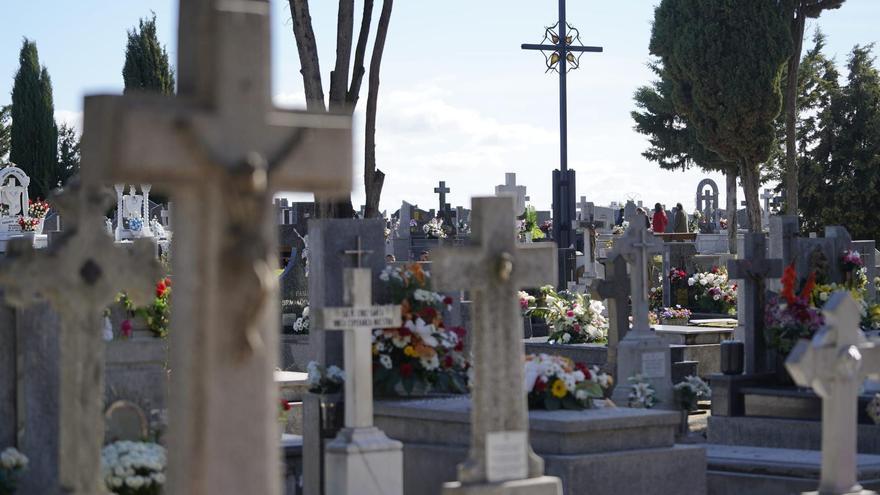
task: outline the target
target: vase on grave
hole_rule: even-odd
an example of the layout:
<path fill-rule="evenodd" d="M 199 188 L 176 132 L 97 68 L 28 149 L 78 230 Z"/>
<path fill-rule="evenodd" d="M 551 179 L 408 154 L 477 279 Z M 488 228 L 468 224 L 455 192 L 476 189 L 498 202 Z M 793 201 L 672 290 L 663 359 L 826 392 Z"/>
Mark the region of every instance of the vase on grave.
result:
<path fill-rule="evenodd" d="M 722 341 L 720 344 L 720 353 L 721 357 L 720 370 L 724 375 L 739 375 L 743 373 L 744 369 L 744 343 L 739 341 Z"/>
<path fill-rule="evenodd" d="M 344 425 L 344 411 L 345 406 L 343 392 L 330 394 L 319 394 L 318 397 L 320 408 L 320 420 L 321 434 L 322 438 L 334 438 Z"/>

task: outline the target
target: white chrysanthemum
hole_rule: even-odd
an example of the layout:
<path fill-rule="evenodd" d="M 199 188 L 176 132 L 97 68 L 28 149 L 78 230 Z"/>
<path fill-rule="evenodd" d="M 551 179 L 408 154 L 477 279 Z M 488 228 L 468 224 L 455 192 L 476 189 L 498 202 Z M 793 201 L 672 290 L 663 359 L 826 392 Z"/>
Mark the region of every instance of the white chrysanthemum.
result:
<path fill-rule="evenodd" d="M 392 360 L 390 356 L 386 354 L 381 354 L 379 358 L 380 364 L 385 368 L 389 370 L 391 369 L 393 365 Z"/>

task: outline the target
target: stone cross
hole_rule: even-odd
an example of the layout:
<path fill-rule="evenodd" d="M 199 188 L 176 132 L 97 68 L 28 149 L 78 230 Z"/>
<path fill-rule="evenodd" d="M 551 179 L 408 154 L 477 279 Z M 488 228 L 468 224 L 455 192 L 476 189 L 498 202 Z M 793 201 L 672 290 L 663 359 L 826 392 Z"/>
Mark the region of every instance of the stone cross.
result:
<path fill-rule="evenodd" d="M 766 254 L 766 239 L 764 233 L 746 233 L 744 240 L 744 251 L 741 259 L 727 261 L 727 266 L 730 279 L 741 281 L 738 308 L 738 316 L 744 328 L 745 354 L 745 373 L 750 374 L 772 371 L 769 367 L 765 337 L 763 333 L 765 297 L 765 278 L 779 278 L 782 274 L 782 259 L 767 259 Z"/>
<path fill-rule="evenodd" d="M 786 360 L 786 367 L 799 386 L 812 388 L 822 399 L 822 460 L 819 493 L 836 494 L 862 493 L 857 478 L 857 435 L 858 397 L 860 388 L 866 378 L 880 379 L 880 345 L 876 342 L 867 340 L 860 328 L 860 307 L 847 291 L 838 291 L 833 294 L 822 310 L 827 324 L 810 341 L 800 340 Z"/>
<path fill-rule="evenodd" d="M 271 100 L 270 7 L 268 0 L 179 0 L 178 91 L 176 98 L 158 95 L 88 96 L 84 106 L 83 158 L 97 176 L 109 181 L 150 183 L 169 193 L 175 202 L 174 223 L 188 226 L 175 232 L 173 264 L 176 282 L 171 352 L 172 368 L 182 370 L 170 397 L 169 474 L 166 490 L 170 493 L 278 493 L 277 429 L 272 426 L 277 393 L 273 381 L 278 333 L 276 222 L 272 198 L 277 191 L 309 191 L 326 198 L 348 194 L 351 188 L 351 117 L 275 109 Z"/>
<path fill-rule="evenodd" d="M 586 199 L 586 196 L 580 196 L 579 208 L 580 212 L 579 213 L 579 220 L 584 221 L 590 221 L 589 214 L 589 203 Z"/>
<path fill-rule="evenodd" d="M 648 279 L 648 264 L 653 255 L 661 253 L 663 243 L 642 225 L 631 224 L 623 236 L 616 240 L 609 257 L 622 256 L 630 266 L 630 276 L 633 323 L 633 331 L 639 333 L 650 332 L 649 318 L 648 291 L 650 286 Z"/>
<path fill-rule="evenodd" d="M 531 199 L 526 194 L 527 189 L 526 186 L 517 184 L 515 173 L 505 173 L 505 184 L 495 186 L 495 196 L 504 194 L 511 195 L 515 198 L 514 208 L 514 212 L 516 216 L 522 215 L 525 209 L 525 203 Z"/>
<path fill-rule="evenodd" d="M 439 204 L 438 215 L 442 215 L 446 211 L 448 206 L 446 202 L 446 194 L 450 192 L 450 188 L 446 187 L 445 181 L 440 181 L 438 187 L 434 188 L 434 192 L 439 195 Z"/>
<path fill-rule="evenodd" d="M 432 254 L 434 283 L 439 291 L 470 290 L 473 302 L 471 349 L 474 369 L 471 403 L 471 444 L 468 459 L 459 466 L 458 479 L 462 486 L 483 484 L 511 479 L 542 478 L 544 462 L 528 446 L 528 416 L 526 398 L 523 389 L 524 371 L 523 366 L 524 346 L 521 336 L 521 321 L 516 294 L 521 287 L 536 287 L 557 282 L 556 247 L 551 243 L 517 244 L 515 234 L 512 196 L 473 198 L 472 223 L 472 245 L 458 248 L 438 248 Z M 513 466 L 506 474 L 498 478 L 489 465 L 503 453 L 504 438 L 513 439 L 507 450 Z"/>
<path fill-rule="evenodd" d="M 608 360 L 615 377 L 618 376 L 616 372 L 617 352 L 617 344 L 625 337 L 629 330 L 629 301 L 631 286 L 628 278 L 626 261 L 621 256 L 605 259 L 605 279 L 596 281 L 592 286 L 592 293 L 594 297 L 603 299 L 607 301 L 609 327 L 608 340 Z"/>
<path fill-rule="evenodd" d="M 61 318 L 60 357 L 61 378 L 60 397 L 45 400 L 58 400 L 60 423 L 58 463 L 61 484 L 66 493 L 85 495 L 105 493 L 101 469 L 101 450 L 104 438 L 103 396 L 104 392 L 104 343 L 101 332 L 103 311 L 124 288 L 137 305 L 146 305 L 162 273 L 149 241 L 137 242 L 127 248 L 117 247 L 105 230 L 102 219 L 109 204 L 106 197 L 97 187 L 73 183 L 53 201 L 66 219 L 65 230 L 57 236 L 46 250 L 36 251 L 27 243 L 11 242 L 7 257 L 0 269 L 0 282 L 10 303 L 19 307 L 38 302 L 38 294 L 47 299 Z"/>

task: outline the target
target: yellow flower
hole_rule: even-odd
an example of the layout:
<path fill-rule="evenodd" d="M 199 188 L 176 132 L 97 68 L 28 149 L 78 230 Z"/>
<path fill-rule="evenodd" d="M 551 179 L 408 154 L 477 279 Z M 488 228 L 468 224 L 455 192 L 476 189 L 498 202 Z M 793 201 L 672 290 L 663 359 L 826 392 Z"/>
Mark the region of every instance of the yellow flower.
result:
<path fill-rule="evenodd" d="M 404 350 L 403 351 L 405 355 L 409 357 L 413 357 L 417 356 L 417 354 L 412 346 L 408 345 L 404 348 Z"/>
<path fill-rule="evenodd" d="M 551 392 L 554 397 L 559 398 L 563 398 L 568 392 L 567 388 L 562 380 L 556 379 L 553 383 L 551 388 Z"/>
<path fill-rule="evenodd" d="M 376 354 L 377 356 L 379 352 L 377 347 L 374 343 L 374 345 L 372 345 L 372 353 L 375 357 Z"/>

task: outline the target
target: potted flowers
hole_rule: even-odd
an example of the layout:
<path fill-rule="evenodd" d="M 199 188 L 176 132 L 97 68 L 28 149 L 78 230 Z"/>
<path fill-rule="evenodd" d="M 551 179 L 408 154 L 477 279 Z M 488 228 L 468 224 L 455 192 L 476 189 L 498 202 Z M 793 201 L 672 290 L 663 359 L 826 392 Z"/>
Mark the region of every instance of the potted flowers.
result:
<path fill-rule="evenodd" d="M 674 307 L 667 307 L 657 311 L 657 316 L 661 324 L 666 325 L 675 325 L 686 326 L 692 314 L 693 313 L 689 310 L 678 305 Z"/>
<path fill-rule="evenodd" d="M 13 447 L 9 447 L 0 454 L 0 495 L 13 495 L 16 491 L 19 479 L 21 475 L 27 468 L 29 460 L 26 456 Z"/>
<path fill-rule="evenodd" d="M 628 395 L 628 402 L 627 406 L 631 408 L 640 408 L 649 409 L 654 407 L 658 402 L 656 396 L 656 392 L 652 385 L 639 373 L 626 379 L 630 384 L 630 391 Z"/>
<path fill-rule="evenodd" d="M 464 347 L 465 329 L 455 327 L 449 328 L 444 325 L 441 311 L 452 304 L 452 299 L 430 290 L 430 274 L 417 263 L 405 266 L 387 266 L 380 275 L 380 279 L 388 286 L 392 302 L 401 305 L 403 324 L 400 328 L 376 329 L 373 334 L 373 349 L 374 385 L 377 395 L 424 395 L 430 393 L 467 393 L 467 373 L 469 366 Z"/>
<path fill-rule="evenodd" d="M 707 400 L 711 398 L 711 390 L 706 382 L 697 376 L 688 375 L 681 383 L 674 385 L 673 389 L 675 400 L 681 411 L 681 417 L 680 434 L 684 435 L 689 431 L 688 420 L 689 412 L 698 410 L 698 402 L 701 400 Z"/>
<path fill-rule="evenodd" d="M 163 447 L 155 443 L 143 442 L 119 441 L 105 446 L 102 451 L 102 471 L 106 487 L 117 495 L 156 495 L 160 494 L 165 483 L 166 453 Z"/>
<path fill-rule="evenodd" d="M 530 307 L 529 314 L 533 314 L 544 318 L 551 327 L 548 343 L 569 344 L 592 343 L 601 343 L 607 341 L 608 323 L 604 315 L 605 309 L 602 302 L 593 300 L 587 295 L 565 291 L 556 292 L 552 286 L 545 286 L 540 289 L 540 296 L 534 300 L 534 307 Z M 521 297 L 521 306 L 523 301 Z"/>
<path fill-rule="evenodd" d="M 307 378 L 308 390 L 312 396 L 318 399 L 318 406 L 320 411 L 322 438 L 331 438 L 344 426 L 344 400 L 342 392 L 345 380 L 345 375 L 343 370 L 337 366 L 333 365 L 325 367 L 312 360 L 307 366 Z"/>
<path fill-rule="evenodd" d="M 779 363 L 782 363 L 800 338 L 810 339 L 819 329 L 824 322 L 820 310 L 811 305 L 811 297 L 815 283 L 815 274 L 810 275 L 799 295 L 795 293 L 796 274 L 794 262 L 785 269 L 781 279 L 782 285 L 781 297 L 773 297 L 767 303 L 765 309 L 765 336 L 768 346 L 776 351 Z M 784 384 L 793 384 L 790 377 L 781 364 L 776 368 L 780 374 L 777 378 Z"/>
<path fill-rule="evenodd" d="M 432 218 L 428 223 L 424 224 L 422 228 L 424 233 L 430 238 L 441 239 L 445 239 L 447 235 L 443 227 L 443 220 L 440 218 Z"/>
<path fill-rule="evenodd" d="M 594 399 L 602 399 L 613 383 L 612 377 L 604 373 L 600 373 L 598 367 L 589 368 L 584 363 L 576 363 L 565 357 L 542 354 L 526 356 L 525 367 L 525 384 L 529 408 L 550 410 L 567 409 L 579 410 L 592 407 Z"/>
<path fill-rule="evenodd" d="M 728 315 L 736 314 L 736 291 L 737 285 L 729 282 L 726 268 L 713 267 L 709 272 L 697 272 L 686 281 L 691 289 L 693 304 L 692 308 L 700 312 Z"/>

